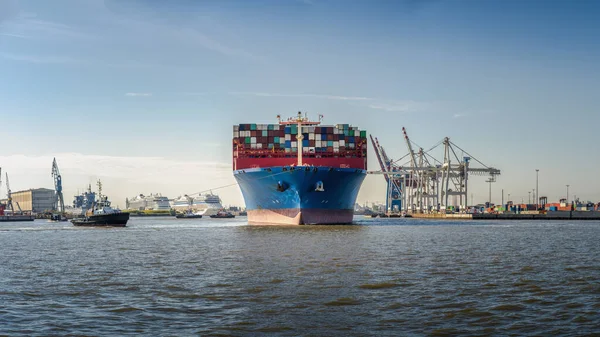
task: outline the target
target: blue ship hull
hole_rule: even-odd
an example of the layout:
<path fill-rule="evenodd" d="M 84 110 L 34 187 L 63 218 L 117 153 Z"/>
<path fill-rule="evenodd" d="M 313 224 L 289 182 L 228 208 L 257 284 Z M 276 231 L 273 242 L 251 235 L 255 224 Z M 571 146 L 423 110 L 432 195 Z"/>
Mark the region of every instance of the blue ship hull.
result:
<path fill-rule="evenodd" d="M 361 169 L 345 168 L 297 166 L 299 167 L 280 167 L 256 168 L 234 171 L 234 176 L 239 185 L 245 201 L 249 223 L 256 224 L 276 224 L 289 225 L 312 224 L 346 224 L 352 222 L 354 207 L 359 190 L 366 175 L 366 171 Z"/>

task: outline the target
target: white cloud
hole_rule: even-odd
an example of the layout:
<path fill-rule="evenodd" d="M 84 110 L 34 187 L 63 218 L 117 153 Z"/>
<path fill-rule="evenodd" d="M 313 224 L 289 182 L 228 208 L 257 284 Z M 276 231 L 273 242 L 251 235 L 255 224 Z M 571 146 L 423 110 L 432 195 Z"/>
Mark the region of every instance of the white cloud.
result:
<path fill-rule="evenodd" d="M 85 33 L 80 28 L 76 28 L 62 23 L 39 19 L 34 13 L 24 13 L 11 20 L 7 20 L 3 27 L 3 35 L 22 38 L 33 39 L 89 39 L 95 37 Z"/>
<path fill-rule="evenodd" d="M 10 60 L 14 61 L 34 63 L 41 64 L 86 64 L 86 62 L 68 57 L 61 56 L 41 55 L 42 56 L 20 54 L 0 53 L 0 57 Z"/>
<path fill-rule="evenodd" d="M 455 119 L 464 117 L 467 115 L 460 113 L 456 113 L 453 115 L 453 119 L 454 117 Z"/>
<path fill-rule="evenodd" d="M 0 33 L 0 36 L 5 36 L 19 38 L 28 38 L 28 36 L 23 35 L 19 34 L 7 33 Z"/>
<path fill-rule="evenodd" d="M 410 100 L 404 101 L 379 102 L 377 102 L 369 105 L 369 108 L 378 110 L 382 110 L 390 112 L 408 112 L 421 111 L 427 109 L 432 105 L 430 103 L 422 102 L 418 102 Z"/>
<path fill-rule="evenodd" d="M 145 97 L 152 96 L 152 93 L 145 93 L 129 92 L 130 93 L 126 93 L 125 96 L 136 97 Z"/>
<path fill-rule="evenodd" d="M 237 95 L 244 96 L 242 95 L 265 97 L 304 97 L 321 98 L 333 100 L 363 101 L 368 100 L 372 100 L 372 98 L 365 97 L 347 96 L 328 95 L 318 94 L 287 94 L 277 93 L 255 92 L 230 92 L 229 94 L 233 95 Z"/>
<path fill-rule="evenodd" d="M 220 195 L 225 204 L 244 205 L 238 186 L 217 189 L 220 187 L 235 184 L 231 163 L 200 161 L 185 161 L 162 157 L 124 157 L 71 153 L 58 153 L 54 155 L 43 155 L 39 156 L 21 155 L 0 156 L 0 163 L 2 163 L 2 174 L 8 172 L 12 191 L 41 187 L 53 188 L 53 181 L 51 175 L 52 158 L 56 158 L 62 177 L 65 200 L 70 203 L 74 195 L 91 184 L 94 190 L 97 179 L 101 179 L 103 183 L 103 192 L 117 204 L 124 208 L 125 198 L 140 194 L 160 193 L 170 198 L 175 198 L 181 195 L 211 190 Z M 6 193 L 4 184 L 0 193 L 4 197 Z"/>

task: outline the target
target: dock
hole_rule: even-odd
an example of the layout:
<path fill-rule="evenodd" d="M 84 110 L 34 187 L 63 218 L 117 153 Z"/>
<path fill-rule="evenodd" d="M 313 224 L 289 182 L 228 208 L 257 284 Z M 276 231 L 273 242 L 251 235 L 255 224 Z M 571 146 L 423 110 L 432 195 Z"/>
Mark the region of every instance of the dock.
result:
<path fill-rule="evenodd" d="M 413 218 L 426 219 L 462 220 L 596 220 L 596 221 L 600 220 L 600 211 L 550 211 L 543 213 L 477 213 L 473 214 L 465 213 L 452 213 L 448 214 L 440 213 L 414 213 L 410 214 Z"/>
<path fill-rule="evenodd" d="M 13 215 L 9 216 L 3 215 L 1 216 L 0 217 L 0 222 L 11 222 L 30 221 L 34 221 L 35 217 L 36 216 L 30 215 Z"/>

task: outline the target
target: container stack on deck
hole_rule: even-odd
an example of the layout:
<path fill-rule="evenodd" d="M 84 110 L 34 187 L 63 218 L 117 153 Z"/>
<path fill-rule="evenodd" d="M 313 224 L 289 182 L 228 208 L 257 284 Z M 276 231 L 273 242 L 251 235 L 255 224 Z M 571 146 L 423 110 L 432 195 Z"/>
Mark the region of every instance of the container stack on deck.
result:
<path fill-rule="evenodd" d="M 307 158 L 306 163 L 312 165 L 310 158 L 367 158 L 367 138 L 366 131 L 362 131 L 357 127 L 353 127 L 348 124 L 340 124 L 333 126 L 302 126 L 302 145 L 298 139 L 299 131 L 297 125 L 261 124 L 241 124 L 233 126 L 233 136 L 234 168 L 238 169 L 256 165 L 263 167 L 279 164 L 275 162 L 248 160 L 243 159 L 274 158 L 297 158 L 298 150 L 302 146 L 302 158 Z M 348 167 L 359 167 L 364 166 L 360 160 L 355 162 L 350 159 Z M 319 161 L 320 165 L 325 166 L 329 165 L 340 167 L 327 161 Z"/>
<path fill-rule="evenodd" d="M 296 125 L 285 126 L 276 124 L 242 124 L 234 126 L 234 150 L 242 148 L 246 150 L 280 150 L 285 153 L 293 153 L 298 151 L 298 129 Z M 352 127 L 348 124 L 339 124 L 335 126 L 311 126 L 302 128 L 304 138 L 302 141 L 303 153 L 351 153 L 357 150 L 366 150 L 366 131 L 361 131 L 356 127 Z"/>

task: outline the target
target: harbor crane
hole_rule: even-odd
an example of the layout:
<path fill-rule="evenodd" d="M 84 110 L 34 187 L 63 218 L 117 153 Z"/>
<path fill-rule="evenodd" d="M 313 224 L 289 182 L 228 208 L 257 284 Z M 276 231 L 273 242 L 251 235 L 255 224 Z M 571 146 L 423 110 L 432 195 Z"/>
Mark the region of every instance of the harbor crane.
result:
<path fill-rule="evenodd" d="M 427 212 L 458 208 L 465 209 L 468 203 L 468 183 L 470 175 L 489 175 L 487 182 L 495 182 L 500 170 L 487 166 L 455 144 L 447 137 L 426 151 L 411 141 L 404 127 L 402 127 L 403 137 L 409 151 L 406 155 L 397 160 L 390 160 L 377 139 L 371 136 L 371 140 L 381 167 L 381 171 L 369 171 L 368 174 L 383 174 L 388 185 L 387 213 L 398 213 L 398 207 L 389 207 L 394 200 L 389 191 L 395 187 L 402 193 L 399 197 L 401 205 L 400 209 L 406 212 Z M 430 153 L 443 144 L 443 159 L 437 159 Z M 407 165 L 397 164 L 406 157 L 410 157 Z M 471 161 L 477 162 L 481 167 L 471 167 Z M 459 150 L 462 156 L 456 155 Z M 418 148 L 416 152 L 413 145 Z"/>
<path fill-rule="evenodd" d="M 12 199 L 12 196 L 9 181 L 8 173 L 6 172 L 5 174 L 6 178 L 7 198 L 7 211 L 9 208 L 14 216 L 15 212 L 15 211 Z M 22 214 L 22 210 L 18 202 L 15 202 L 19 210 L 19 213 Z"/>
<path fill-rule="evenodd" d="M 52 166 L 52 175 L 54 179 L 55 192 L 54 201 L 54 206 L 55 210 L 61 214 L 65 213 L 64 199 L 62 189 L 62 179 L 55 157 Z"/>

